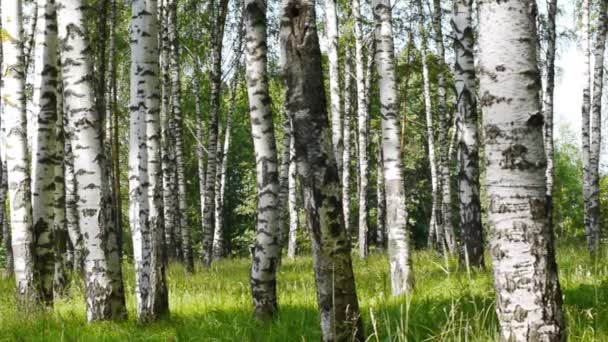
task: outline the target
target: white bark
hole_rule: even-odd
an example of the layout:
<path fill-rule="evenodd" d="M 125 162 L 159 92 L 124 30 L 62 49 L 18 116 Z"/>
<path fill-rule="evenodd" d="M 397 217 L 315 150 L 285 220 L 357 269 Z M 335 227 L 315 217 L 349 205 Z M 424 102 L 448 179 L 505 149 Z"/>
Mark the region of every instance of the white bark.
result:
<path fill-rule="evenodd" d="M 460 214 L 459 218 L 461 234 L 460 260 L 462 264 L 478 267 L 484 267 L 483 231 L 481 217 L 479 170 L 479 146 L 478 119 L 476 95 L 476 81 L 474 59 L 474 33 L 472 23 L 472 0 L 453 0 L 452 22 L 454 37 L 455 63 L 454 72 L 457 113 L 458 117 L 457 122 L 458 127 L 455 133 L 458 144 L 458 193 Z"/>
<path fill-rule="evenodd" d="M 211 94 L 211 107 L 208 128 L 208 139 L 207 150 L 208 148 L 206 183 L 203 219 L 203 265 L 207 267 L 211 265 L 213 254 L 213 242 L 215 223 L 215 199 L 217 179 L 217 149 L 220 132 L 218 128 L 219 123 L 221 92 L 222 64 L 222 43 L 224 32 L 224 28 L 227 12 L 227 8 L 228 0 L 220 0 L 219 4 L 219 8 L 215 22 L 212 40 Z"/>
<path fill-rule="evenodd" d="M 342 191 L 343 207 L 345 227 L 350 240 L 351 230 L 351 207 L 351 156 L 352 150 L 351 141 L 351 137 L 352 103 L 353 105 L 352 95 L 351 56 L 352 58 L 351 51 L 347 46 L 344 61 L 344 87 L 343 91 L 344 107 L 344 114 L 342 126 L 343 130 L 342 136 L 343 138 L 342 173 Z"/>
<path fill-rule="evenodd" d="M 565 341 L 564 317 L 561 310 L 562 300 L 555 260 L 552 228 L 547 217 L 546 204 L 546 184 L 545 171 L 546 163 L 543 140 L 543 120 L 539 101 L 540 78 L 536 57 L 536 31 L 534 14 L 530 3 L 493 0 L 479 3 L 479 51 L 480 103 L 483 114 L 483 124 L 485 145 L 489 235 L 497 302 L 496 306 L 500 328 L 500 338 L 504 341 Z"/>
<path fill-rule="evenodd" d="M 388 248 L 391 276 L 391 287 L 393 296 L 409 292 L 413 287 L 413 273 L 411 269 L 411 258 L 409 244 L 409 236 L 407 230 L 407 217 L 402 155 L 400 145 L 400 124 L 398 114 L 398 103 L 392 23 L 392 9 L 389 0 L 374 0 L 372 4 L 375 21 L 375 41 L 377 49 L 375 57 L 379 82 L 382 123 L 382 160 L 386 200 L 386 223 L 388 235 Z"/>
<path fill-rule="evenodd" d="M 32 157 L 31 161 L 32 175 L 32 215 L 36 244 L 35 251 L 36 271 L 40 281 L 41 300 L 48 305 L 52 304 L 54 271 L 53 234 L 54 216 L 56 153 L 55 143 L 56 137 L 55 127 L 57 120 L 57 27 L 55 5 L 54 0 L 37 0 L 38 23 L 34 51 L 34 62 L 33 117 L 36 121 L 32 135 Z"/>
<path fill-rule="evenodd" d="M 295 139 L 290 139 L 288 166 L 288 197 L 289 219 L 288 249 L 288 258 L 294 259 L 297 252 L 297 242 L 298 220 L 297 195 L 297 170 L 295 150 Z M 292 131 L 291 124 L 290 125 L 290 131 Z"/>
<path fill-rule="evenodd" d="M 359 0 L 352 0 L 352 12 L 355 22 L 355 53 L 356 75 L 358 131 L 358 137 L 359 191 L 359 206 L 358 219 L 359 241 L 359 256 L 362 258 L 366 256 L 368 251 L 367 241 L 368 223 L 369 218 L 368 197 L 369 168 L 368 153 L 369 109 L 367 99 L 366 88 L 365 66 L 363 58 L 363 38 L 361 13 Z"/>
<path fill-rule="evenodd" d="M 4 120 L 5 143 L 8 187 L 8 195 L 10 206 L 10 220 L 14 268 L 17 296 L 20 303 L 25 307 L 30 302 L 38 299 L 37 286 L 34 276 L 34 235 L 32 223 L 31 204 L 30 179 L 28 164 L 28 153 L 25 102 L 25 77 L 23 47 L 22 14 L 22 0 L 2 0 L 1 7 L 1 17 L 3 38 L 2 43 L 3 60 L 1 73 L 3 77 L 1 90 L 2 98 L 2 116 Z"/>
<path fill-rule="evenodd" d="M 439 181 L 437 167 L 437 161 L 435 153 L 435 140 L 434 135 L 430 83 L 427 57 L 428 53 L 427 44 L 427 34 L 424 22 L 421 0 L 418 0 L 418 6 L 420 18 L 419 26 L 421 34 L 421 52 L 423 80 L 423 92 L 426 123 L 428 156 L 431 176 L 432 204 L 432 209 L 429 227 L 429 236 L 434 236 L 434 240 L 430 240 L 428 244 L 433 244 L 437 241 L 445 252 L 445 242 L 443 230 L 441 210 L 441 199 L 439 191 Z"/>
<path fill-rule="evenodd" d="M 325 24 L 328 60 L 329 64 L 330 109 L 332 130 L 332 141 L 334 153 L 336 160 L 339 173 L 341 174 L 342 170 L 343 138 L 343 123 L 341 109 L 340 84 L 339 45 L 339 38 L 337 8 L 337 0 L 325 0 L 325 12 L 326 20 Z"/>
<path fill-rule="evenodd" d="M 604 71 L 604 56 L 608 26 L 607 19 L 607 9 L 608 5 L 606 1 L 601 1 L 598 22 L 594 52 L 593 88 L 591 108 L 590 131 L 590 143 L 588 174 L 588 196 L 585 200 L 585 219 L 587 226 L 589 247 L 591 252 L 595 253 L 599 247 L 601 235 L 600 208 L 600 196 L 599 198 L 600 186 L 599 165 L 601 141 L 602 109 L 603 83 Z"/>
<path fill-rule="evenodd" d="M 255 315 L 257 319 L 268 319 L 275 315 L 277 310 L 276 285 L 276 269 L 280 258 L 279 228 L 279 211 L 278 194 L 279 190 L 277 158 L 267 71 L 266 4 L 258 0 L 245 0 L 245 51 L 248 97 L 253 139 L 256 158 L 256 167 L 258 199 L 256 237 L 250 281 L 252 290 Z"/>
<path fill-rule="evenodd" d="M 129 214 L 132 233 L 135 269 L 135 295 L 137 302 L 137 314 L 139 322 L 149 322 L 168 312 L 168 295 L 165 277 L 165 267 L 161 244 L 163 232 L 160 145 L 160 101 L 157 29 L 157 2 L 153 0 L 138 0 L 132 2 L 131 47 L 131 81 L 129 163 Z"/>
<path fill-rule="evenodd" d="M 59 38 L 61 42 L 61 54 L 64 89 L 64 100 L 70 128 L 73 133 L 72 143 L 75 180 L 77 185 L 79 222 L 86 252 L 84 262 L 84 272 L 86 292 L 87 316 L 88 321 L 121 318 L 126 317 L 126 312 L 118 242 L 111 218 L 108 212 L 107 176 L 102 164 L 101 125 L 99 114 L 96 110 L 94 98 L 95 93 L 92 83 L 92 69 L 88 54 L 89 48 L 86 35 L 87 31 L 84 22 L 83 4 L 81 0 L 66 0 L 61 2 L 57 12 Z"/>

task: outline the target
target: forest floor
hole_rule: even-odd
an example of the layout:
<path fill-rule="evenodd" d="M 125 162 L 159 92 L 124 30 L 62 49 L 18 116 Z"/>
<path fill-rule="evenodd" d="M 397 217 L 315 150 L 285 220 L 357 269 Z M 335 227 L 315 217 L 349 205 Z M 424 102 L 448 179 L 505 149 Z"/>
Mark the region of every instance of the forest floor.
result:
<path fill-rule="evenodd" d="M 320 335 L 316 307 L 315 288 L 310 257 L 302 257 L 293 261 L 285 260 L 278 275 L 279 285 L 280 314 L 274 322 L 260 323 L 252 319 L 248 276 L 250 261 L 246 259 L 235 259 L 215 263 L 210 270 L 199 270 L 193 275 L 188 275 L 180 265 L 172 265 L 168 274 L 171 316 L 146 326 L 139 325 L 135 320 L 133 289 L 133 268 L 129 265 L 125 266 L 125 280 L 130 320 L 123 322 L 86 323 L 82 284 L 73 281 L 69 297 L 57 303 L 55 312 L 39 313 L 25 317 L 15 310 L 13 280 L 0 280 L 0 341 L 320 341 Z M 416 289 L 410 297 L 391 298 L 386 256 L 376 254 L 363 261 L 354 256 L 357 287 L 366 331 L 370 341 L 496 341 L 497 323 L 494 310 L 494 295 L 490 273 L 459 271 L 455 260 L 445 260 L 431 252 L 417 251 L 414 258 Z M 608 341 L 608 263 L 605 258 L 600 262 L 592 262 L 585 252 L 584 243 L 559 245 L 558 252 L 561 284 L 564 293 L 569 341 Z"/>

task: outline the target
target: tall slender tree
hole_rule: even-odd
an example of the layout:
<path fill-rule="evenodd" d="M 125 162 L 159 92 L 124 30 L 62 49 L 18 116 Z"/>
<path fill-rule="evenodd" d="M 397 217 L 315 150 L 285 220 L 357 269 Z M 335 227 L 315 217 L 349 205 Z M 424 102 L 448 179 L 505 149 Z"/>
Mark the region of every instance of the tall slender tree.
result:
<path fill-rule="evenodd" d="M 283 0 L 281 11 L 280 42 L 281 50 L 281 62 L 286 89 L 286 109 L 292 118 L 295 143 L 297 170 L 304 195 L 304 206 L 312 242 L 313 263 L 321 322 L 322 339 L 326 341 L 343 340 L 363 340 L 364 336 L 360 317 L 350 251 L 350 245 L 344 225 L 340 187 L 340 180 L 332 149 L 331 136 L 327 112 L 321 65 L 321 56 L 316 25 L 315 3 L 311 0 Z"/>
<path fill-rule="evenodd" d="M 165 247 L 167 255 L 170 259 L 182 257 L 180 227 L 178 219 L 178 211 L 179 213 L 175 156 L 175 142 L 173 112 L 171 103 L 174 98 L 172 90 L 172 76 L 176 74 L 172 70 L 172 57 L 173 43 L 169 36 L 170 25 L 173 25 L 169 18 L 170 13 L 168 5 L 168 0 L 161 0 L 159 8 L 160 27 L 159 42 L 161 49 L 160 57 L 161 69 L 161 90 L 162 94 L 161 103 L 161 124 L 162 146 L 161 150 L 162 160 L 163 184 L 163 200 L 165 236 Z M 179 78 L 179 70 L 177 70 L 177 75 Z"/>
<path fill-rule="evenodd" d="M 36 4 L 38 8 L 37 13 L 38 17 L 34 53 L 34 68 L 33 117 L 36 121 L 32 135 L 32 157 L 31 161 L 32 175 L 32 212 L 35 240 L 35 267 L 39 281 L 41 300 L 48 305 L 52 305 L 54 273 L 53 234 L 54 216 L 56 152 L 55 143 L 55 125 L 57 121 L 57 28 L 55 4 L 54 0 L 38 0 Z"/>
<path fill-rule="evenodd" d="M 459 257 L 462 263 L 476 267 L 484 267 L 483 232 L 481 214 L 479 172 L 479 148 L 478 117 L 476 95 L 476 78 L 474 60 L 474 31 L 472 23 L 472 0 L 453 0 L 452 23 L 454 40 L 455 62 L 454 73 L 458 128 L 458 185 L 460 240 L 461 245 Z"/>
<path fill-rule="evenodd" d="M 543 103 L 543 113 L 545 120 L 544 134 L 545 142 L 545 149 L 547 160 L 547 168 L 546 172 L 547 184 L 547 188 L 548 214 L 549 218 L 553 223 L 553 196 L 554 174 L 554 118 L 554 104 L 555 72 L 556 42 L 557 36 L 556 27 L 557 5 L 557 0 L 547 0 L 547 24 L 546 31 L 547 38 L 546 57 L 546 79 Z"/>
<path fill-rule="evenodd" d="M 358 200 L 359 210 L 358 214 L 359 246 L 359 256 L 363 258 L 367 255 L 368 250 L 367 241 L 369 215 L 368 200 L 369 166 L 368 148 L 369 122 L 369 110 L 366 91 L 366 84 L 364 54 L 363 29 L 361 12 L 359 0 L 352 0 L 352 11 L 355 22 L 355 61 L 356 77 L 357 99 L 358 135 L 358 158 L 359 196 Z"/>
<path fill-rule="evenodd" d="M 137 314 L 139 322 L 146 322 L 157 319 L 161 315 L 168 312 L 168 295 L 165 277 L 165 267 L 161 243 L 163 232 L 160 145 L 160 105 L 159 70 L 157 28 L 157 0 L 138 0 L 132 2 L 131 49 L 131 74 L 129 171 L 130 223 L 133 238 L 136 286 L 135 291 L 137 302 Z"/>
<path fill-rule="evenodd" d="M 400 124 L 398 114 L 398 104 L 393 35 L 392 26 L 392 8 L 389 0 L 373 0 L 372 5 L 375 23 L 375 42 L 377 49 L 374 57 L 379 80 L 382 127 L 382 166 L 386 197 L 386 223 L 388 235 L 388 248 L 391 276 L 391 287 L 393 295 L 398 295 L 409 292 L 413 287 L 413 273 L 411 269 L 411 259 L 407 226 L 407 217 L 402 155 L 400 145 Z"/>
<path fill-rule="evenodd" d="M 2 95 L 2 111 L 4 136 L 5 140 L 8 189 L 8 195 L 10 206 L 10 223 L 17 297 L 22 307 L 26 307 L 40 298 L 35 277 L 34 252 L 34 233 L 32 223 L 30 179 L 28 163 L 28 154 L 25 101 L 25 76 L 23 46 L 22 7 L 22 0 L 1 0 L 1 12 L 2 32 L 6 39 L 2 39 L 3 60 L 1 73 L 3 78 L 0 91 Z"/>
<path fill-rule="evenodd" d="M 340 74 L 339 53 L 339 37 L 337 7 L 337 0 L 325 0 L 325 14 L 326 20 L 325 24 L 329 70 L 330 103 L 332 132 L 332 143 L 339 173 L 341 174 L 342 170 L 343 130 L 343 122 L 341 110 Z"/>
<path fill-rule="evenodd" d="M 297 252 L 297 235 L 299 219 L 298 218 L 297 195 L 297 167 L 295 157 L 295 139 L 290 139 L 289 154 L 288 183 L 288 199 L 289 221 L 288 248 L 288 258 L 294 259 Z M 293 130 L 290 123 L 289 129 L 291 133 Z M 288 120 L 291 124 L 291 120 Z"/>
<path fill-rule="evenodd" d="M 604 57 L 608 27 L 608 16 L 606 12 L 608 9 L 608 1 L 600 1 L 599 5 L 598 22 L 594 52 L 593 89 L 591 103 L 589 145 L 589 153 L 587 195 L 585 199 L 585 219 L 588 226 L 588 240 L 590 252 L 594 253 L 598 250 L 601 234 L 600 209 L 599 163 L 601 147 L 602 103 L 603 90 L 604 64 Z"/>
<path fill-rule="evenodd" d="M 343 131 L 342 135 L 343 139 L 342 174 L 342 187 L 343 209 L 345 225 L 347 236 L 351 234 L 351 175 L 351 155 L 352 151 L 351 140 L 351 126 L 353 102 L 352 97 L 352 69 L 350 60 L 352 56 L 351 48 L 345 47 L 344 68 L 344 79 L 343 98 L 344 102 L 343 113 L 343 121 L 342 125 Z"/>
<path fill-rule="evenodd" d="M 528 2 L 506 2 L 497 0 L 479 2 L 479 37 L 480 103 L 483 113 L 483 123 L 485 146 L 489 234 L 501 340 L 510 341 L 565 341 L 564 319 L 562 312 L 562 299 L 555 260 L 553 232 L 547 216 L 546 201 L 545 157 L 543 138 L 543 118 L 539 100 L 540 75 L 536 58 L 536 28 L 534 14 Z"/>
<path fill-rule="evenodd" d="M 221 163 L 218 172 L 218 193 L 216 197 L 216 214 L 213 244 L 213 259 L 220 259 L 224 257 L 225 242 L 224 241 L 224 207 L 228 165 L 228 160 L 231 146 L 232 136 L 232 126 L 234 113 L 237 97 L 238 87 L 241 79 L 238 73 L 239 66 L 237 62 L 236 70 L 237 74 L 233 78 L 230 92 L 229 107 L 227 113 L 225 134 L 221 154 Z M 240 54 L 237 58 L 240 58 Z"/>
<path fill-rule="evenodd" d="M 168 41 L 171 51 L 169 58 L 170 80 L 171 97 L 170 101 L 171 107 L 171 115 L 169 126 L 173 135 L 175 152 L 174 156 L 175 160 L 175 188 L 177 196 L 177 205 L 173 207 L 179 209 L 174 214 L 174 228 L 180 236 L 181 244 L 181 252 L 187 269 L 190 273 L 194 271 L 194 266 L 192 250 L 191 229 L 187 222 L 186 212 L 187 208 L 186 197 L 185 171 L 184 167 L 183 124 L 181 88 L 180 45 L 178 27 L 178 0 L 167 0 L 166 7 L 167 13 Z"/>
<path fill-rule="evenodd" d="M 84 21 L 83 4 L 81 0 L 65 0 L 57 7 L 58 29 L 61 51 L 62 73 L 63 77 L 65 110 L 72 133 L 73 162 L 77 196 L 78 217 L 85 248 L 84 267 L 84 274 L 86 291 L 87 317 L 89 321 L 126 317 L 126 311 L 117 233 L 108 211 L 107 176 L 102 165 L 101 124 L 94 100 L 95 93 L 92 83 L 92 67 L 88 52 L 87 31 Z"/>
<path fill-rule="evenodd" d="M 426 123 L 427 145 L 431 179 L 432 201 L 432 208 L 429 226 L 429 244 L 433 244 L 437 242 L 444 252 L 446 248 L 442 221 L 441 202 L 441 197 L 439 191 L 440 182 L 437 167 L 435 140 L 434 134 L 431 95 L 429 70 L 428 65 L 428 35 L 424 20 L 424 13 L 422 5 L 422 0 L 417 0 L 419 20 L 419 29 L 421 37 L 421 53 L 423 81 L 423 93 Z"/>
<path fill-rule="evenodd" d="M 436 108 L 440 117 L 438 141 L 439 149 L 438 172 L 441 196 L 441 211 L 443 228 L 445 239 L 445 244 L 449 253 L 453 254 L 456 253 L 457 244 L 452 222 L 451 185 L 451 180 L 449 147 L 450 115 L 447 105 L 447 89 L 444 69 L 445 61 L 445 51 L 443 31 L 443 10 L 441 4 L 441 0 L 433 0 L 433 19 L 432 17 L 435 45 L 440 64 L 437 75 L 437 81 L 438 99 Z"/>
<path fill-rule="evenodd" d="M 258 199 L 256 237 L 251 270 L 251 284 L 255 316 L 259 319 L 268 319 L 275 315 L 277 309 L 276 286 L 276 271 L 280 255 L 279 230 L 278 221 L 279 217 L 278 196 L 279 189 L 277 157 L 271 111 L 267 69 L 266 2 L 258 0 L 245 0 L 244 22 L 245 26 L 245 51 L 248 95 L 252 130 L 256 160 L 256 166 Z"/>
<path fill-rule="evenodd" d="M 591 47 L 590 12 L 590 4 L 589 0 L 582 0 L 582 27 L 581 31 L 582 39 L 582 45 L 584 53 L 584 81 L 582 109 L 582 149 L 583 171 L 583 186 L 584 222 L 587 239 L 587 243 L 590 253 L 594 253 L 596 241 L 594 220 L 592 211 L 591 198 L 590 169 L 591 153 L 590 143 L 591 113 Z"/>
<path fill-rule="evenodd" d="M 219 124 L 221 91 L 222 69 L 222 46 L 225 22 L 227 13 L 228 0 L 220 0 L 218 6 L 218 10 L 213 31 L 212 44 L 211 90 L 211 105 L 210 116 L 208 124 L 207 164 L 203 220 L 203 253 L 202 257 L 203 265 L 210 266 L 213 255 L 212 251 L 215 223 L 215 199 L 217 180 L 217 148 L 220 134 L 218 128 Z"/>

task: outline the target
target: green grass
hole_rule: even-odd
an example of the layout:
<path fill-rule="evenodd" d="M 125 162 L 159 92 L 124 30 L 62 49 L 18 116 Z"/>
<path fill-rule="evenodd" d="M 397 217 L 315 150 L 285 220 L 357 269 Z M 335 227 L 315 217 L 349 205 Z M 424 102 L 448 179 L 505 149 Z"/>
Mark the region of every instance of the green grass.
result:
<path fill-rule="evenodd" d="M 193 275 L 187 275 L 184 268 L 173 264 L 168 275 L 171 316 L 146 326 L 139 325 L 135 319 L 133 291 L 133 271 L 130 265 L 125 266 L 127 298 L 130 318 L 124 322 L 86 323 L 82 285 L 73 281 L 69 297 L 57 304 L 55 312 L 33 314 L 25 317 L 15 310 L 13 280 L 0 280 L 0 341 L 263 341 L 318 341 L 320 337 L 316 308 L 315 289 L 310 258 L 303 257 L 293 261 L 285 260 L 279 274 L 280 315 L 274 322 L 260 323 L 252 319 L 248 276 L 249 260 L 239 259 L 215 263 L 210 270 L 199 270 Z M 430 252 L 415 252 L 416 291 L 409 297 L 391 298 L 386 257 L 376 254 L 361 262 L 355 257 L 356 282 L 368 341 L 490 341 L 496 339 L 497 332 L 491 276 L 489 272 L 468 273 L 457 269 L 457 263 L 453 260 L 446 261 Z M 565 300 L 568 333 L 570 341 L 608 341 L 608 262 L 591 262 L 582 244 L 571 244 L 558 247 L 561 282 Z"/>

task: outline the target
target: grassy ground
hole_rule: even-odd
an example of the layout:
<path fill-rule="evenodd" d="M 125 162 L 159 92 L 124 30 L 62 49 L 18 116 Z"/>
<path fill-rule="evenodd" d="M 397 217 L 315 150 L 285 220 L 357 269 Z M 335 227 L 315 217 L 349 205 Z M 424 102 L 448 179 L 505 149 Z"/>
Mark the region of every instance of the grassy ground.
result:
<path fill-rule="evenodd" d="M 24 317 L 15 310 L 13 280 L 0 280 L 0 341 L 260 341 L 318 341 L 320 337 L 316 309 L 315 291 L 310 258 L 303 257 L 293 261 L 285 261 L 279 275 L 280 316 L 273 322 L 262 324 L 251 318 L 248 278 L 249 261 L 244 259 L 217 262 L 212 269 L 189 275 L 178 265 L 171 266 L 169 274 L 171 317 L 147 326 L 138 325 L 134 319 L 133 276 L 132 267 L 127 266 L 125 279 L 130 320 L 118 323 L 110 322 L 87 325 L 81 285 L 73 283 L 69 298 L 58 303 L 55 313 L 40 313 Z M 455 261 L 446 261 L 429 252 L 416 252 L 415 257 L 416 291 L 409 297 L 391 298 L 385 256 L 375 255 L 364 261 L 355 260 L 356 279 L 366 332 L 370 341 L 488 341 L 495 340 L 497 330 L 491 276 L 488 272 L 472 273 L 457 270 Z M 586 255 L 583 244 L 562 246 L 558 249 L 561 281 L 564 293 L 568 332 L 571 341 L 608 341 L 608 262 L 592 263 Z"/>

